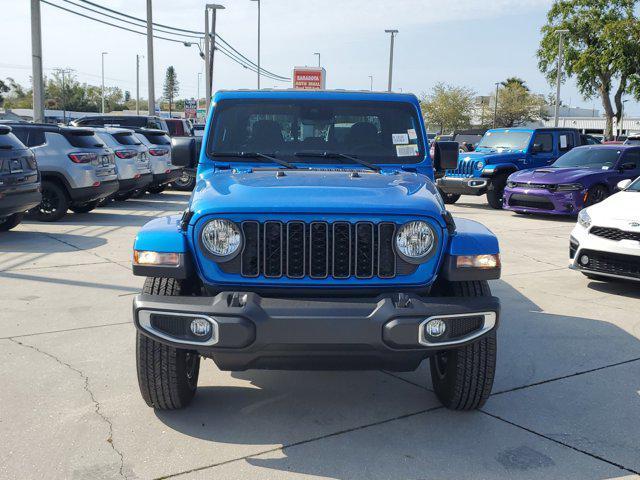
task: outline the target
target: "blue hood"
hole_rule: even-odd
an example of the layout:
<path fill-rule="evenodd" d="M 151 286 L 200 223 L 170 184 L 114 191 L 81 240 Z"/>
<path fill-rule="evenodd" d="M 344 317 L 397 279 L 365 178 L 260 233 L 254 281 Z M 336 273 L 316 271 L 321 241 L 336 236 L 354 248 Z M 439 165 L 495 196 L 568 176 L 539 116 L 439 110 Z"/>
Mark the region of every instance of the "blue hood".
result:
<path fill-rule="evenodd" d="M 473 162 L 482 161 L 486 164 L 490 164 L 510 162 L 523 157 L 525 155 L 522 150 L 506 150 L 500 151 L 487 149 L 485 150 L 460 154 L 460 161 L 469 161 Z"/>
<path fill-rule="evenodd" d="M 269 169 L 249 171 L 223 170 L 203 172 L 200 176 L 191 200 L 191 209 L 194 213 L 193 222 L 203 215 L 217 213 L 316 213 L 323 214 L 418 215 L 435 217 L 441 224 L 441 213 L 444 208 L 433 184 L 429 178 L 423 175 L 407 172 L 392 172 L 378 173 L 359 169 L 357 177 L 352 176 L 353 170 L 301 169 L 297 170 Z"/>

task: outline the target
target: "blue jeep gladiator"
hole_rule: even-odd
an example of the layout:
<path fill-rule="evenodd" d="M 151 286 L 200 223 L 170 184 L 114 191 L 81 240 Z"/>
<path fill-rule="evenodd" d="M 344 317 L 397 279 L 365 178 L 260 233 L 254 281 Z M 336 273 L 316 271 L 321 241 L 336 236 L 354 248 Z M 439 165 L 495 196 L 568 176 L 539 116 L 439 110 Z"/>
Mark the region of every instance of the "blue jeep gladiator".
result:
<path fill-rule="evenodd" d="M 574 147 L 588 142 L 588 138 L 575 129 L 567 128 L 502 128 L 488 130 L 478 144 L 474 152 L 461 154 L 457 167 L 446 171 L 445 175 L 437 179 L 437 184 L 445 203 L 453 204 L 463 195 L 481 195 L 486 193 L 488 203 L 492 208 L 501 209 L 503 204 L 503 195 L 508 176 L 516 171 L 547 166 Z"/>
<path fill-rule="evenodd" d="M 196 185 L 185 213 L 152 220 L 141 229 L 134 244 L 133 274 L 146 277 L 143 292 L 134 299 L 133 317 L 137 332 L 137 370 L 141 394 L 148 405 L 158 409 L 181 408 L 190 402 L 196 391 L 201 357 L 211 358 L 221 370 L 274 369 L 331 370 L 377 369 L 412 371 L 429 357 L 435 393 L 451 409 L 472 409 L 481 406 L 490 394 L 495 370 L 499 300 L 491 294 L 487 281 L 500 276 L 499 245 L 493 233 L 474 221 L 451 218 L 435 186 L 434 172 L 456 166 L 459 148 L 455 142 L 436 143 L 433 160 L 429 155 L 421 110 L 415 95 L 340 91 L 220 91 L 214 97 L 199 154 Z M 194 138 L 172 139 L 173 164 L 188 165 L 198 154 Z"/>

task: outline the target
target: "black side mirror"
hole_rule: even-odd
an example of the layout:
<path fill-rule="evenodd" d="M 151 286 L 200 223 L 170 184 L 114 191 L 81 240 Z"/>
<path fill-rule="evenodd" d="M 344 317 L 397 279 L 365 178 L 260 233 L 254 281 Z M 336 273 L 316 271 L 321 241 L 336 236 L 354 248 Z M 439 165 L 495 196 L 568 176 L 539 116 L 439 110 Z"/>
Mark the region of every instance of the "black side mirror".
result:
<path fill-rule="evenodd" d="M 534 143 L 532 147 L 532 152 L 533 154 L 542 152 L 543 150 L 543 145 Z"/>
<path fill-rule="evenodd" d="M 622 164 L 621 167 L 622 170 L 635 170 L 637 167 L 635 163 L 633 162 L 629 162 Z"/>
<path fill-rule="evenodd" d="M 458 168 L 459 148 L 460 148 L 458 142 L 450 141 L 436 141 L 434 144 L 434 151 L 433 166 L 436 171 L 452 170 Z"/>
<path fill-rule="evenodd" d="M 173 137 L 171 140 L 171 161 L 174 166 L 185 167 L 194 167 L 198 163 L 197 159 L 198 151 L 196 144 L 195 138 L 191 137 Z"/>

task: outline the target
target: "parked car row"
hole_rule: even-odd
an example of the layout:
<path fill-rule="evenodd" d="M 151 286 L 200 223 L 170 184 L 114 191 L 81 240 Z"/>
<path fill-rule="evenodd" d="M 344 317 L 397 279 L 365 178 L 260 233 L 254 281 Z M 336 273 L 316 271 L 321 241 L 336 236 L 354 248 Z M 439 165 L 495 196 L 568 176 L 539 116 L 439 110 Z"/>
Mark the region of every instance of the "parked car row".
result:
<path fill-rule="evenodd" d="M 96 128 L 28 123 L 13 123 L 9 125 L 0 125 L 0 200 L 0 230 L 8 230 L 18 225 L 26 212 L 39 221 L 55 221 L 60 219 L 70 210 L 76 213 L 86 213 L 111 199 L 124 200 L 146 190 L 152 193 L 159 193 L 170 183 L 180 177 L 181 169 L 172 165 L 171 158 L 170 139 L 164 131 L 142 128 L 131 129 L 107 127 Z"/>

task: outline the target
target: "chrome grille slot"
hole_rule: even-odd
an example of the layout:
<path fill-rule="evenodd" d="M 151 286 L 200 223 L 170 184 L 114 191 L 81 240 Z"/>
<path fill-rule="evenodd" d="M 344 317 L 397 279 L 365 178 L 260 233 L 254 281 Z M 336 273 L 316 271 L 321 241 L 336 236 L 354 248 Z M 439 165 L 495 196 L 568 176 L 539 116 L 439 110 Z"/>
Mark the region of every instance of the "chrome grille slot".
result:
<path fill-rule="evenodd" d="M 263 240 L 264 238 L 263 255 L 264 261 L 263 272 L 265 277 L 274 278 L 282 276 L 283 244 L 283 223 L 276 221 L 268 221 L 264 223 Z"/>
<path fill-rule="evenodd" d="M 324 222 L 312 222 L 310 225 L 310 259 L 309 272 L 311 278 L 327 278 L 329 269 L 328 267 L 329 257 L 329 233 L 328 224 Z"/>

